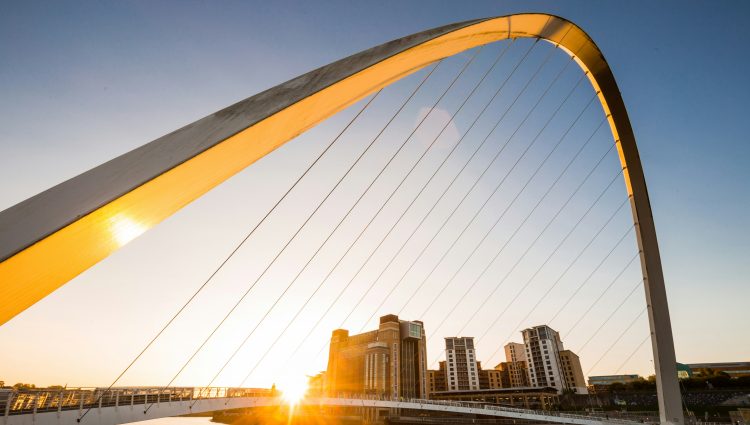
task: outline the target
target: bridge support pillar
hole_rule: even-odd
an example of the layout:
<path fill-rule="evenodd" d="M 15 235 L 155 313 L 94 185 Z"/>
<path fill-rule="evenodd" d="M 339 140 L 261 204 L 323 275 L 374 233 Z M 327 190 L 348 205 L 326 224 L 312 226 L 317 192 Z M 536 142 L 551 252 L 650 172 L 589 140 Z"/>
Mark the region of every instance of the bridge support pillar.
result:
<path fill-rule="evenodd" d="M 618 130 L 612 133 L 617 137 L 616 142 L 630 199 L 631 208 L 639 251 L 646 298 L 655 371 L 660 417 L 661 424 L 684 425 L 684 418 L 676 366 L 676 358 L 664 278 L 654 222 L 645 179 L 634 136 L 622 100 L 618 97 L 616 102 L 611 102 L 611 125 Z M 617 89 L 612 79 L 612 86 L 601 84 L 604 95 Z"/>

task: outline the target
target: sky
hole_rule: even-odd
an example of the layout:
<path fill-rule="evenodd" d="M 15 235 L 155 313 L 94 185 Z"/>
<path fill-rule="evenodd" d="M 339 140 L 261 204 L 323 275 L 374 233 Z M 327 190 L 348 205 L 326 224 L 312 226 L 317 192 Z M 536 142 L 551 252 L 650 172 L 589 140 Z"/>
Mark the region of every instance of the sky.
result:
<path fill-rule="evenodd" d="M 610 134 L 596 129 L 603 117 L 578 69 L 547 44 L 523 40 L 496 44 L 445 60 L 276 262 L 173 384 L 205 386 L 250 331 L 255 331 L 212 385 L 268 386 L 290 375 L 312 374 L 325 368 L 329 331 L 341 326 L 354 332 L 375 327 L 378 315 L 401 312 L 401 319 L 425 321 L 429 359 L 440 359 L 442 338 L 459 334 L 478 338 L 478 359 L 490 367 L 502 360 L 501 345 L 520 338 L 520 328 L 546 323 L 561 332 L 563 342 L 581 356 L 584 373 L 653 373 L 644 304 L 629 211 L 619 207 L 626 198 Z M 661 250 L 678 362 L 750 361 L 748 330 L 750 227 L 746 219 L 750 203 L 750 150 L 745 133 L 746 98 L 750 97 L 748 39 L 740 17 L 750 11 L 745 2 L 657 2 L 424 2 L 161 2 L 4 2 L 0 10 L 0 209 L 5 209 L 45 189 L 237 101 L 343 57 L 408 34 L 461 20 L 523 12 L 547 12 L 579 24 L 599 45 L 615 74 L 634 128 L 648 184 Z M 108 386 L 355 114 L 362 101 L 257 162 L 0 327 L 0 380 L 45 385 Z M 117 385 L 166 385 L 224 315 L 255 280 L 430 69 L 426 69 L 388 87 L 181 316 Z M 391 157 L 396 158 L 287 293 L 283 291 Z M 376 220 L 317 293 L 316 287 L 374 215 Z M 423 151 L 428 153 L 380 214 L 376 213 Z M 463 109 L 459 105 L 507 46 L 507 51 Z M 472 127 L 472 121 L 507 76 L 507 86 Z M 540 266 L 568 231 L 576 230 L 546 267 Z M 445 157 L 447 161 L 412 207 L 406 208 Z M 467 70 L 430 113 L 432 105 L 470 59 Z M 510 111 L 500 130 L 480 142 L 506 108 Z M 580 182 L 584 182 L 558 220 L 552 217 Z M 522 88 L 537 68 L 542 70 L 526 92 Z M 575 124 L 556 150 L 552 148 L 571 123 Z M 344 297 L 322 316 L 350 280 Z M 405 138 L 423 117 L 425 122 L 410 140 Z M 427 216 L 412 240 L 407 235 Z M 490 160 L 509 141 L 497 163 Z M 394 233 L 375 249 L 394 223 Z M 309 296 L 312 301 L 291 321 Z M 575 228 L 590 204 L 595 206 Z"/>

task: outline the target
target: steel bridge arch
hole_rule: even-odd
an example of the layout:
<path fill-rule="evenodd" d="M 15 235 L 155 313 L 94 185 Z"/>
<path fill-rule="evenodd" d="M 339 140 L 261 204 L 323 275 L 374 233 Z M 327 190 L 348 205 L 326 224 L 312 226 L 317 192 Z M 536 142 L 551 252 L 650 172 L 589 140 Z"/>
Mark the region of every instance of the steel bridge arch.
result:
<path fill-rule="evenodd" d="M 630 201 L 644 278 L 662 423 L 683 424 L 683 417 L 677 380 L 673 340 L 656 233 L 643 171 L 630 121 L 611 69 L 593 40 L 578 26 L 563 18 L 542 13 L 528 13 L 472 20 L 448 25 L 421 32 L 380 45 L 322 67 L 232 105 L 51 188 L 0 213 L 0 326 L 148 229 L 230 177 L 301 133 L 373 92 L 430 64 L 468 49 L 509 38 L 540 38 L 556 45 L 574 58 L 593 86 L 609 123 L 617 148 Z"/>

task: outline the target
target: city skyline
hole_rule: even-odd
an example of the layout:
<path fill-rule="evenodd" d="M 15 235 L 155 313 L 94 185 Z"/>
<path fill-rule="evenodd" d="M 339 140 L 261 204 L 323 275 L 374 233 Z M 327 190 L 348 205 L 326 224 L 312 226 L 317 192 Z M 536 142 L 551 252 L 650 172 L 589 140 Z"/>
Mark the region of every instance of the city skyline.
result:
<path fill-rule="evenodd" d="M 93 16 L 88 25 L 77 27 L 51 10 L 15 5 L 3 19 L 6 35 L 18 41 L 0 47 L 13 60 L 0 91 L 15 102 L 2 101 L 0 178 L 15 183 L 0 187 L 0 209 L 4 209 L 90 167 L 234 102 L 323 64 L 396 37 L 466 18 L 513 13 L 518 7 L 498 8 L 484 2 L 460 11 L 455 6 L 411 21 L 400 18 L 381 28 L 370 27 L 343 41 L 336 32 L 268 5 L 268 13 L 295 26 L 290 33 L 256 20 L 256 28 L 230 16 L 249 11 L 236 3 L 221 11 L 193 3 L 182 9 L 166 2 L 149 10 L 140 5 L 117 5 L 118 10 L 67 5 L 71 17 Z M 689 363 L 747 360 L 750 346 L 729 336 L 742 330 L 742 300 L 746 298 L 748 227 L 741 215 L 750 201 L 742 183 L 750 177 L 742 167 L 743 145 L 738 127 L 720 125 L 738 109 L 741 90 L 730 93 L 723 116 L 697 106 L 711 94 L 684 91 L 690 81 L 706 77 L 703 69 L 686 68 L 685 74 L 674 78 L 663 75 L 671 61 L 687 61 L 687 53 L 672 33 L 655 27 L 647 15 L 610 6 L 596 13 L 569 6 L 539 5 L 579 23 L 599 44 L 613 68 L 633 120 L 649 184 L 665 270 L 678 362 Z M 107 385 L 210 272 L 250 225 L 256 222 L 293 179 L 354 113 L 355 106 L 262 160 L 1 327 L 0 338 L 9 343 L 0 354 L 0 377 L 8 383 Z M 630 291 L 640 273 L 636 260 L 619 281 L 616 263 L 594 281 L 602 287 L 614 278 L 618 283 L 607 304 L 593 310 L 595 321 L 581 314 L 598 293 L 585 293 L 568 307 L 566 297 L 587 275 L 577 269 L 547 300 L 542 286 L 512 303 L 513 292 L 500 292 L 502 304 L 472 311 L 484 299 L 470 296 L 454 316 L 461 319 L 478 313 L 477 324 L 462 330 L 461 320 L 444 320 L 440 312 L 461 296 L 462 285 L 450 286 L 446 300 L 422 291 L 402 313 L 398 311 L 411 292 L 399 290 L 373 313 L 374 304 L 353 313 L 343 328 L 363 329 L 388 312 L 426 322 L 428 361 L 432 362 L 444 337 L 456 332 L 476 336 L 487 367 L 498 361 L 508 335 L 554 318 L 551 325 L 596 360 L 632 319 L 637 319 L 612 357 L 597 363 L 592 375 L 612 373 L 648 333 L 646 317 L 637 315 L 645 303 L 642 290 Z M 174 372 L 159 365 L 179 363 L 192 346 L 185 341 L 208 333 L 246 285 L 281 246 L 275 236 L 305 218 L 295 213 L 325 192 L 314 182 L 242 253 L 123 381 L 161 385 Z M 276 333 L 301 305 L 341 251 L 326 252 L 301 280 L 307 286 L 292 293 L 253 338 L 252 347 L 274 347 L 275 351 L 248 382 L 271 386 L 276 372 L 287 367 L 274 353 L 291 351 L 301 338 L 310 339 L 291 366 L 296 374 L 314 374 L 325 362 L 317 347 L 347 313 L 339 308 L 312 331 L 297 323 L 276 345 Z M 248 330 L 263 318 L 262 312 L 293 275 L 320 236 L 307 232 L 310 241 L 292 247 L 292 251 L 257 290 L 177 382 L 203 384 Z M 641 54 L 650 66 L 632 60 L 634 47 L 617 45 L 618 28 L 606 27 L 597 20 L 621 13 L 641 20 L 643 32 L 663 38 L 667 57 L 646 48 Z M 708 157 L 704 133 L 695 133 L 687 119 L 696 110 L 706 115 L 723 147 Z M 244 350 L 218 382 L 232 386 L 263 353 Z M 344 144 L 316 177 L 322 182 L 334 181 L 342 161 L 354 154 L 355 143 Z M 324 211 L 328 216 L 313 222 L 319 228 L 332 226 L 358 188 L 351 186 Z M 652 374 L 650 345 L 646 343 L 618 373 Z M 336 292 L 326 287 L 303 314 L 302 321 L 312 324 Z M 431 100 L 419 97 L 400 126 L 406 128 L 426 114 Z M 601 332 L 597 327 L 619 300 L 627 300 L 612 332 Z M 701 179 L 691 178 L 694 187 L 674 189 L 701 158 L 710 158 Z M 500 47 L 487 47 L 467 74 L 478 77 Z M 713 11 L 731 24 L 715 31 L 713 40 L 725 41 L 738 28 L 723 9 Z M 358 12 L 346 8 L 335 15 L 349 27 L 368 21 Z M 459 138 L 468 125 L 458 117 L 452 123 L 445 145 Z M 470 57 L 468 53 L 447 64 L 435 78 L 444 79 Z M 360 294 L 387 259 L 379 258 L 365 273 Z M 385 275 L 386 288 L 376 291 L 371 300 L 387 295 L 387 286 L 399 282 L 399 272 Z M 45 19 L 45 32 L 24 32 L 24 23 Z M 634 253 L 631 240 L 615 253 L 622 264 Z M 436 110 L 435 120 L 448 119 L 458 101 Z M 431 269 L 427 265 L 405 281 L 415 287 Z M 320 11 L 303 8 L 313 21 L 326 18 L 331 6 Z M 190 22 L 200 13 L 207 13 L 209 25 L 195 29 Z M 346 273 L 332 279 L 340 288 L 357 267 L 346 264 Z M 503 273 L 498 271 L 476 288 L 487 292 Z M 464 278 L 467 283 L 482 271 L 479 264 L 470 263 Z M 727 45 L 713 51 L 717 62 L 728 64 Z M 403 94 L 425 71 L 396 84 Z M 446 280 L 462 263 L 458 256 L 443 270 Z M 378 7 L 375 14 L 390 14 L 402 7 L 394 3 Z M 680 12 L 690 22 L 698 20 L 697 5 Z M 18 115 L 33 108 L 41 110 L 34 123 Z M 545 302 L 524 319 L 524 309 L 539 299 Z M 356 233 L 366 220 L 348 224 L 344 233 Z M 119 45 L 135 60 L 125 60 L 110 47 Z M 356 130 L 362 142 L 377 124 Z M 628 225 L 629 212 L 617 214 L 615 224 Z M 727 80 L 739 81 L 740 72 L 726 68 Z M 634 44 L 643 48 L 647 37 L 633 34 Z M 608 173 L 616 170 L 616 159 L 607 156 Z M 131 33 L 127 21 L 141 24 L 141 32 Z M 241 58 L 239 52 L 251 52 L 262 60 Z M 546 50 L 538 49 L 531 58 L 540 62 Z M 597 212 L 592 229 L 608 216 Z M 490 324 L 503 307 L 499 328 Z M 539 279 L 547 285 L 555 280 L 552 273 Z M 162 29 L 159 16 L 174 16 Z M 232 44 L 218 48 L 213 45 L 228 38 Z M 184 40 L 174 34 L 192 27 Z M 40 330 L 49 336 L 43 340 L 33 339 Z M 378 199 L 365 199 L 365 206 L 376 206 Z M 419 142 L 429 144 L 430 136 L 419 135 Z M 39 64 L 43 57 L 52 59 L 46 68 Z M 663 121 L 684 126 L 678 132 Z M 335 246 L 345 246 L 344 238 L 336 237 Z M 685 227 L 696 232 L 686 241 Z M 514 277 L 512 283 L 522 284 L 525 276 Z M 598 259 L 591 257 L 584 265 L 594 266 Z M 614 188 L 624 194 L 621 178 Z M 721 191 L 712 190 L 716 183 L 726 184 Z M 665 140 L 668 133 L 684 141 Z M 583 106 L 585 90 L 575 103 Z M 614 241 L 620 229 L 607 233 Z M 659 98 L 649 95 L 656 86 Z M 589 336 L 602 344 L 589 344 Z M 260 309 L 254 301 L 266 300 Z"/>

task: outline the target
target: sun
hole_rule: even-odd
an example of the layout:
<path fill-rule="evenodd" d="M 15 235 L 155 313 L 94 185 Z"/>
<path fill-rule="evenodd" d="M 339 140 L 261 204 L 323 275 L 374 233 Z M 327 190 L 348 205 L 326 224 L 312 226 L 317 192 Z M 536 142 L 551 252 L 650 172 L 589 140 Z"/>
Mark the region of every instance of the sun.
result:
<path fill-rule="evenodd" d="M 282 394 L 282 398 L 290 405 L 296 405 L 304 398 L 308 389 L 308 385 L 307 378 L 303 375 L 299 375 L 297 376 L 289 376 L 279 383 L 278 387 Z"/>

